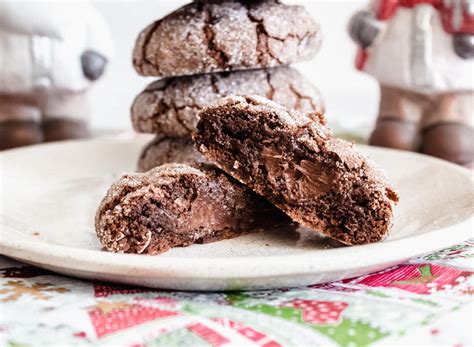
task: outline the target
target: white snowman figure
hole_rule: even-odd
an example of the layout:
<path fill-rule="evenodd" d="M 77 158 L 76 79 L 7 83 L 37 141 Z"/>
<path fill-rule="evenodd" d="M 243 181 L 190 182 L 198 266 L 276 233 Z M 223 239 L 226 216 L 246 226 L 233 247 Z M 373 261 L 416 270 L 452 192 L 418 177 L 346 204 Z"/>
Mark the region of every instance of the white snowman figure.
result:
<path fill-rule="evenodd" d="M 380 83 L 381 96 L 378 119 L 369 141 L 373 145 L 416 151 L 435 156 L 470 167 L 474 164 L 474 76 L 474 0 L 374 0 L 367 8 L 356 13 L 349 22 L 349 33 L 359 46 L 359 51 L 356 64 L 358 68 L 375 77 Z"/>
<path fill-rule="evenodd" d="M 102 76 L 112 53 L 112 42 L 108 27 L 98 11 L 89 2 L 55 2 L 51 1 L 29 2 L 13 0 L 0 0 L 0 150 L 15 147 L 43 142 L 85 137 L 88 136 L 88 114 L 87 91 L 91 84 Z"/>

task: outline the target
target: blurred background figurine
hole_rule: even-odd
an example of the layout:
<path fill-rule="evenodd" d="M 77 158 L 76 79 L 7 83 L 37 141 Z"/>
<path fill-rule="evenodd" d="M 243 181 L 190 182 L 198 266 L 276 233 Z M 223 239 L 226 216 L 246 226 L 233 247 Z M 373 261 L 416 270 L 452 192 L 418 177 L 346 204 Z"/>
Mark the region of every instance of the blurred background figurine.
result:
<path fill-rule="evenodd" d="M 27 7 L 22 1 L 0 0 L 0 150 L 43 142 L 88 137 L 88 115 L 87 88 L 103 75 L 112 50 L 112 43 L 107 25 L 94 7 L 86 2 L 29 2 Z"/>
<path fill-rule="evenodd" d="M 369 141 L 373 145 L 415 151 L 439 157 L 469 167 L 473 167 L 474 155 L 473 73 L 474 69 L 474 0 L 374 0 L 367 9 L 357 12 L 352 18 L 349 24 L 349 31 L 352 38 L 359 46 L 356 64 L 358 68 L 374 76 L 380 83 L 381 96 L 378 119 Z"/>

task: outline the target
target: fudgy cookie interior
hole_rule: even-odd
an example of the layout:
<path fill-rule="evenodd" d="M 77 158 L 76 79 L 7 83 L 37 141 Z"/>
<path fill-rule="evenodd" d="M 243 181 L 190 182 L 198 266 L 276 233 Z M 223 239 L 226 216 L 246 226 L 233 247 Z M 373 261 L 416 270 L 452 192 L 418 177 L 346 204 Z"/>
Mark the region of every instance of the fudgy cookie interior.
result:
<path fill-rule="evenodd" d="M 258 114 L 250 108 L 245 109 L 231 106 L 221 105 L 203 110 L 195 139 L 200 150 L 210 159 L 216 161 L 219 166 L 282 209 L 295 220 L 313 228 L 332 238 L 347 244 L 362 244 L 379 241 L 387 234 L 392 218 L 392 211 L 389 199 L 397 200 L 396 192 L 381 188 L 376 179 L 361 176 L 376 174 L 367 169 L 363 169 L 364 163 L 346 153 L 350 144 L 331 137 L 329 129 L 320 124 L 311 133 L 308 127 L 299 127 L 296 134 L 289 134 L 289 130 L 275 113 L 269 112 Z M 347 155 L 347 160 L 341 160 L 341 156 Z M 318 117 L 314 117 L 314 122 L 319 122 Z"/>
<path fill-rule="evenodd" d="M 173 247 L 190 245 L 194 243 L 204 243 L 231 238 L 284 219 L 270 204 L 217 169 L 202 165 L 205 169 L 198 171 L 194 169 L 189 173 L 171 176 L 152 177 L 149 173 L 123 178 L 112 190 L 113 198 L 107 201 L 99 210 L 96 227 L 100 239 L 105 248 L 114 252 L 155 254 L 163 252 Z M 128 185 L 129 178 L 132 182 Z M 142 179 L 145 181 L 136 183 Z"/>

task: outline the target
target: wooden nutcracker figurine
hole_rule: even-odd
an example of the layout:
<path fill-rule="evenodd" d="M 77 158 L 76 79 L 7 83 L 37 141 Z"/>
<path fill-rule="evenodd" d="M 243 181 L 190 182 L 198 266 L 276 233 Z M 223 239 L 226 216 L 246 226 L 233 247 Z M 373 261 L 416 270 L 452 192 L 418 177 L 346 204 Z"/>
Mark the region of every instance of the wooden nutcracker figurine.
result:
<path fill-rule="evenodd" d="M 378 119 L 369 141 L 373 145 L 415 151 L 439 157 L 471 168 L 474 162 L 474 77 L 474 0 L 374 0 L 367 9 L 357 12 L 352 18 L 349 24 L 350 36 L 360 45 L 356 63 L 357 67 L 375 77 L 380 82 L 381 98 Z"/>
<path fill-rule="evenodd" d="M 28 2 L 9 0 L 0 0 L 0 150 L 43 142 L 85 137 L 88 135 L 88 118 L 87 89 L 91 84 L 102 76 L 112 51 L 112 44 L 107 25 L 94 7 L 86 2 Z"/>

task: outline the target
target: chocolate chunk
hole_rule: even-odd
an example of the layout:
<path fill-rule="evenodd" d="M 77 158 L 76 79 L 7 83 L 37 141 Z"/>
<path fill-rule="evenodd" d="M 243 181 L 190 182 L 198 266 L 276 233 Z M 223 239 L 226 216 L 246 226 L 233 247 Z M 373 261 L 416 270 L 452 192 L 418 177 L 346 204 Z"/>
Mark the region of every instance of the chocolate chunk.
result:
<path fill-rule="evenodd" d="M 159 135 L 144 148 L 138 162 L 138 172 L 145 172 L 158 166 L 169 163 L 191 164 L 208 162 L 206 158 L 201 155 L 195 148 L 191 139 L 192 138 L 176 138 L 161 136 Z"/>
<path fill-rule="evenodd" d="M 319 26 L 303 7 L 286 5 L 273 1 L 225 1 L 219 3 L 215 1 L 202 1 L 189 4 L 151 24 L 140 33 L 135 46 L 133 56 L 133 65 L 140 75 L 166 77 L 199 74 L 203 73 L 260 68 L 285 65 L 314 58 L 320 47 L 322 38 Z"/>
<path fill-rule="evenodd" d="M 256 231 L 289 222 L 288 218 L 265 200 L 218 169 L 204 164 L 193 166 L 181 164 L 167 164 L 143 173 L 125 175 L 111 186 L 97 211 L 95 225 L 98 237 L 105 250 L 113 252 L 155 254 L 167 251 L 173 247 L 182 247 L 197 243 L 206 243 L 235 237 L 252 231 Z"/>
<path fill-rule="evenodd" d="M 362 244 L 379 241 L 387 236 L 393 220 L 392 204 L 398 201 L 397 193 L 393 190 L 384 177 L 366 157 L 358 153 L 350 143 L 333 137 L 332 133 L 315 114 L 306 114 L 287 109 L 261 97 L 228 97 L 202 110 L 194 139 L 200 152 L 228 173 L 267 199 L 288 214 L 293 220 L 322 233 L 329 237 L 349 245 Z"/>
<path fill-rule="evenodd" d="M 209 104 L 217 101 L 220 97 L 232 95 L 254 94 L 264 96 L 287 107 L 305 111 L 323 111 L 322 99 L 317 89 L 296 70 L 289 67 L 281 67 L 268 69 L 179 77 L 160 80 L 151 84 L 136 98 L 132 107 L 132 122 L 137 132 L 164 134 L 170 136 L 189 136 L 196 125 L 198 111 Z"/>

